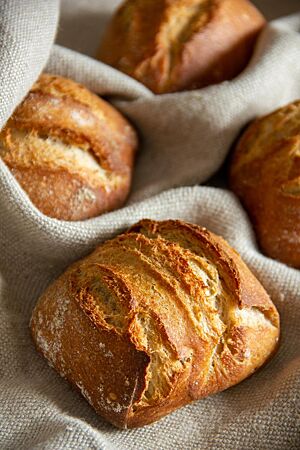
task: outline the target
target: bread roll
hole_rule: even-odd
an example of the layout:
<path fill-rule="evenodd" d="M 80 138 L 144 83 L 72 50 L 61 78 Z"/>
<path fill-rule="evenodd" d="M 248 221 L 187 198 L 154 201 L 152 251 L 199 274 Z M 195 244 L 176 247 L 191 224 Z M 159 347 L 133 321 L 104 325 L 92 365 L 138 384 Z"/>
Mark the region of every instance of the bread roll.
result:
<path fill-rule="evenodd" d="M 121 206 L 127 197 L 130 187 L 134 155 L 137 145 L 137 138 L 134 130 L 118 111 L 83 86 L 69 79 L 43 73 L 25 99 L 18 107 L 0 134 L 0 155 L 36 207 L 44 214 L 54 218 L 66 220 L 83 220 Z"/>
<path fill-rule="evenodd" d="M 256 121 L 250 125 L 240 140 L 234 153 L 230 173 L 230 181 L 233 191 L 238 195 L 245 206 L 253 222 L 261 248 L 265 254 L 300 269 L 300 101 L 296 101 Z"/>
<path fill-rule="evenodd" d="M 112 19 L 104 36 L 99 53 L 99 59 L 136 79 L 158 94 L 199 88 L 233 78 L 239 74 L 249 62 L 258 34 L 265 24 L 265 20 L 259 11 L 247 0 L 127 0 L 121 6 Z"/>
<path fill-rule="evenodd" d="M 57 371 L 79 389 L 98 413 L 113 424 L 121 428 L 142 426 L 157 420 L 180 406 L 225 389 L 239 382 L 250 375 L 267 360 L 277 347 L 279 332 L 279 314 L 266 292 L 235 251 L 221 238 L 198 226 L 172 220 L 161 222 L 142 220 L 127 232 L 100 246 L 90 255 L 72 266 L 42 294 L 32 315 L 31 330 L 37 348 Z"/>

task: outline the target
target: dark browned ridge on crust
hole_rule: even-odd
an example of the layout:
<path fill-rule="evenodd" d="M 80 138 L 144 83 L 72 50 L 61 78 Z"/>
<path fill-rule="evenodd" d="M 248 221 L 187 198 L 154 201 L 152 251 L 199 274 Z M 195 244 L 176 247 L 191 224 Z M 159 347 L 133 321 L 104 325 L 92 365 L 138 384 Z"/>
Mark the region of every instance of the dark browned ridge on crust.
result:
<path fill-rule="evenodd" d="M 129 428 L 145 425 L 190 402 L 225 389 L 247 378 L 273 354 L 277 346 L 279 334 L 279 315 L 268 295 L 234 250 L 221 238 L 198 226 L 179 221 L 170 220 L 161 222 L 142 220 L 124 233 L 98 247 L 92 254 L 71 266 L 41 297 L 32 315 L 31 330 L 37 348 L 57 371 L 79 389 L 99 414 L 118 427 Z"/>
<path fill-rule="evenodd" d="M 136 79 L 158 94 L 199 88 L 234 78 L 245 68 L 251 58 L 258 34 L 265 25 L 265 19 L 249 0 L 128 0 L 123 2 L 112 18 L 102 41 L 99 52 L 99 59 Z"/>
<path fill-rule="evenodd" d="M 134 156 L 137 146 L 137 136 L 130 124 L 118 111 L 83 86 L 69 79 L 44 73 L 35 84 L 25 99 L 18 107 L 0 134 L 0 155 L 37 208 L 46 215 L 62 220 L 83 220 L 119 207 L 125 202 L 130 188 Z"/>

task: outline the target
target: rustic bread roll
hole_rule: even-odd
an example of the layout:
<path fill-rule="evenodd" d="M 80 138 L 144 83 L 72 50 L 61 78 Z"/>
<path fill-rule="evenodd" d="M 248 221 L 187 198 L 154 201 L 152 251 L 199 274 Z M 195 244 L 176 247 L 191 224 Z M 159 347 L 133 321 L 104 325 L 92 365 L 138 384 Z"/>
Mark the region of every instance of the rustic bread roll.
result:
<path fill-rule="evenodd" d="M 279 335 L 279 314 L 266 292 L 235 251 L 221 238 L 198 226 L 172 220 L 161 222 L 142 220 L 127 232 L 100 246 L 89 256 L 70 267 L 41 297 L 32 315 L 31 327 L 33 338 L 38 349 L 58 372 L 78 388 L 99 414 L 118 427 L 137 427 L 153 422 L 171 411 L 192 401 L 232 386 L 251 374 L 266 361 L 276 348 Z"/>
<path fill-rule="evenodd" d="M 252 54 L 257 36 L 265 24 L 265 19 L 251 3 L 246 0 L 128 0 L 123 3 L 114 16 L 104 36 L 99 53 L 99 59 L 140 81 L 157 94 L 198 88 L 234 78 L 246 67 Z"/>
<path fill-rule="evenodd" d="M 0 134 L 0 156 L 8 166 L 31 200 L 40 211 L 51 217 L 67 220 L 83 220 L 121 206 L 127 197 L 130 187 L 134 154 L 137 146 L 137 138 L 133 129 L 117 110 L 81 85 L 69 79 L 43 73 L 25 99 L 15 111 Z"/>
<path fill-rule="evenodd" d="M 238 144 L 234 153 L 230 171 L 230 181 L 232 189 L 241 199 L 252 219 L 261 249 L 269 256 L 300 269 L 300 101 L 296 101 L 264 117 L 257 120 L 246 130 Z"/>

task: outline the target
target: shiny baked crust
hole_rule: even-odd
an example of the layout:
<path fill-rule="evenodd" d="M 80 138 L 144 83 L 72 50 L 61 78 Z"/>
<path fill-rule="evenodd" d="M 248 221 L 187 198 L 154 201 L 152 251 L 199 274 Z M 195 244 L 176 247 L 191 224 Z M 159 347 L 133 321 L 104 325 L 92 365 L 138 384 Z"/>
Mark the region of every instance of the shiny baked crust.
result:
<path fill-rule="evenodd" d="M 264 253 L 289 265 L 300 268 L 300 101 L 296 101 L 272 113 L 253 122 L 242 136 L 235 150 L 230 171 L 230 181 L 232 189 L 241 199 L 252 219 L 257 235 L 259 243 Z"/>
<path fill-rule="evenodd" d="M 151 423 L 177 408 L 193 401 L 228 388 L 250 375 L 267 360 L 277 347 L 279 332 L 279 314 L 266 292 L 235 251 L 221 238 L 198 226 L 171 220 L 159 222 L 144 219 L 127 232 L 100 246 L 89 256 L 73 265 L 47 289 L 40 299 L 32 315 L 31 330 L 37 348 L 60 374 L 77 387 L 100 415 L 118 427 L 136 427 Z"/>
<path fill-rule="evenodd" d="M 50 217 L 67 220 L 80 220 L 89 218 L 118 207 L 124 203 L 130 189 L 133 161 L 137 143 L 136 133 L 126 119 L 115 109 L 83 86 L 69 79 L 44 73 L 35 84 L 25 99 L 15 111 L 0 134 L 0 155 L 37 208 Z"/>
<path fill-rule="evenodd" d="M 198 88 L 233 78 L 243 70 L 251 57 L 257 36 L 265 24 L 265 20 L 259 11 L 247 0 L 127 0 L 119 8 L 112 19 L 102 41 L 98 57 L 104 62 L 137 79 L 158 94 Z"/>

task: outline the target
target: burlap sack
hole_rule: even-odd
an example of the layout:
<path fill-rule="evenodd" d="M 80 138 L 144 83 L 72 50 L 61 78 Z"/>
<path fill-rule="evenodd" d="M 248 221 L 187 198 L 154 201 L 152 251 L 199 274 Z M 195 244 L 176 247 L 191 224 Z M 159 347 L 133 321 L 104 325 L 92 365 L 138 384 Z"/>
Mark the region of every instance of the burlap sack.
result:
<path fill-rule="evenodd" d="M 143 140 L 135 172 L 134 188 L 127 207 L 85 222 L 67 223 L 47 218 L 37 211 L 0 160 L 0 399 L 0 449 L 157 449 L 290 450 L 300 448 L 299 396 L 300 380 L 299 330 L 300 316 L 300 275 L 298 271 L 263 256 L 258 249 L 251 226 L 237 199 L 227 190 L 214 187 L 174 187 L 204 182 L 221 166 L 230 146 L 243 126 L 252 118 L 300 97 L 300 14 L 271 23 L 261 37 L 250 65 L 236 80 L 198 91 L 156 97 L 140 84 L 91 58 L 65 48 L 53 46 L 46 70 L 74 78 L 99 93 L 112 96 L 118 106 L 137 126 Z M 280 350 L 267 366 L 240 385 L 177 411 L 154 425 L 131 431 L 118 431 L 99 418 L 85 400 L 57 375 L 35 351 L 30 338 L 28 326 L 31 311 L 40 293 L 70 262 L 89 252 L 95 245 L 143 217 L 158 219 L 178 218 L 201 224 L 222 235 L 238 250 L 271 295 L 281 314 L 282 334 Z M 57 0 L 1 0 L 0 5 L 0 124 L 1 127 L 35 80 L 47 61 L 54 36 L 58 11 Z M 80 35 L 80 26 L 88 17 L 95 22 L 99 8 L 106 14 L 118 1 L 78 0 L 76 8 L 70 0 L 63 2 L 63 24 L 74 24 L 75 34 Z"/>

